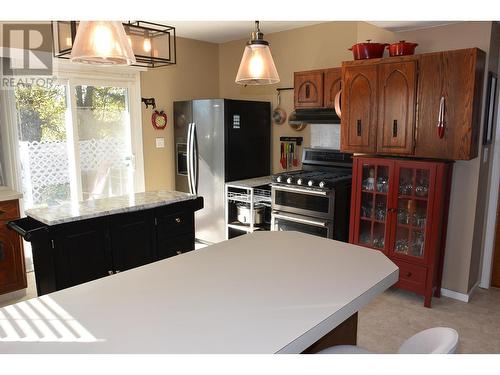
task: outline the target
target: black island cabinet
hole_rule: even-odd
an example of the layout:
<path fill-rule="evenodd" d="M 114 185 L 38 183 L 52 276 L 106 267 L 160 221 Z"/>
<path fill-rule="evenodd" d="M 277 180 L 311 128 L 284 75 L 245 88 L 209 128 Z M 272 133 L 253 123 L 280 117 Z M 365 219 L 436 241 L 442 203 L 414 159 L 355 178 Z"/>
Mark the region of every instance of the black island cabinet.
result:
<path fill-rule="evenodd" d="M 33 259 L 38 296 L 70 287 L 193 250 L 195 241 L 194 213 L 203 207 L 203 197 L 173 203 L 149 209 L 115 214 L 54 225 L 47 225 L 28 216 L 24 218 L 8 222 L 7 226 L 17 232 L 32 245 Z"/>

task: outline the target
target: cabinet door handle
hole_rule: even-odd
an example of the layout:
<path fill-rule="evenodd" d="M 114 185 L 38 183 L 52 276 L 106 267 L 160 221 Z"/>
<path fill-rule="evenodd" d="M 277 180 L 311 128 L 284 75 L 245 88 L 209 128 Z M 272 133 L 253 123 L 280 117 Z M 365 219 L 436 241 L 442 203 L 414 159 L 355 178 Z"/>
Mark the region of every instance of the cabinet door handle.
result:
<path fill-rule="evenodd" d="M 3 261 L 5 259 L 4 244 L 1 240 L 0 242 L 0 261 Z"/>
<path fill-rule="evenodd" d="M 358 137 L 361 136 L 361 128 L 362 126 L 361 119 L 358 119 L 357 122 L 357 135 Z"/>
<path fill-rule="evenodd" d="M 113 275 L 113 271 L 112 270 L 108 270 L 108 275 Z"/>
<path fill-rule="evenodd" d="M 443 95 L 440 100 L 438 117 L 437 128 L 438 136 L 441 140 L 444 136 L 445 132 L 445 125 L 444 121 L 445 115 L 445 98 Z"/>
<path fill-rule="evenodd" d="M 406 277 L 411 277 L 412 275 L 412 273 L 411 272 L 407 272 L 406 275 Z"/>
<path fill-rule="evenodd" d="M 305 95 L 308 100 L 310 96 L 310 87 L 308 82 L 305 87 Z"/>
<path fill-rule="evenodd" d="M 176 218 L 175 219 L 176 224 L 177 223 L 181 223 L 181 219 L 182 218 L 178 217 Z"/>
<path fill-rule="evenodd" d="M 392 129 L 393 137 L 397 137 L 398 130 L 397 119 L 393 120 L 393 127 Z"/>

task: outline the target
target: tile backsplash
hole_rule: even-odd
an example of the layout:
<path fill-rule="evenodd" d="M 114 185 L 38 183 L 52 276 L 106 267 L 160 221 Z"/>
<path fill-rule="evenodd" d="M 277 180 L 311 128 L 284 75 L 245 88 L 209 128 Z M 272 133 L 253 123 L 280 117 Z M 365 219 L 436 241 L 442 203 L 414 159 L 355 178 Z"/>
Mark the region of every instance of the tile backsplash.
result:
<path fill-rule="evenodd" d="M 321 148 L 340 149 L 340 124 L 310 124 L 311 143 L 311 147 L 317 148 Z"/>

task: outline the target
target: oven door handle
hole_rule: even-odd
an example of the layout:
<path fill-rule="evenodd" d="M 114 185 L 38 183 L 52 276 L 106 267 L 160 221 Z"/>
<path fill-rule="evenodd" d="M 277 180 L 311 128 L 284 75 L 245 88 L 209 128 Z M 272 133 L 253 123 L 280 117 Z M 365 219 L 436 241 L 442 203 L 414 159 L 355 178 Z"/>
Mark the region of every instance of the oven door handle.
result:
<path fill-rule="evenodd" d="M 304 194 L 314 195 L 323 196 L 327 196 L 329 192 L 325 191 L 318 191 L 305 189 L 301 188 L 288 187 L 282 186 L 278 186 L 280 187 L 275 187 L 273 188 L 277 191 L 285 191 L 296 192 Z"/>
<path fill-rule="evenodd" d="M 282 219 L 295 222 L 300 223 L 312 225 L 320 227 L 326 227 L 328 226 L 328 222 L 324 221 L 319 221 L 307 219 L 299 218 L 297 217 L 274 213 L 273 211 L 273 216 L 278 219 Z"/>

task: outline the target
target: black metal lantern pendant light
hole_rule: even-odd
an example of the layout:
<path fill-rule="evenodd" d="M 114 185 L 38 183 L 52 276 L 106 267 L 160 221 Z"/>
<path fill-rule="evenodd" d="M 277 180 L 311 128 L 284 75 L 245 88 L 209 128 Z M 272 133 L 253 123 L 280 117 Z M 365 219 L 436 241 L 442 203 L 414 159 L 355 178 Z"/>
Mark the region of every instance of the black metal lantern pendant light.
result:
<path fill-rule="evenodd" d="M 245 47 L 242 58 L 235 81 L 236 83 L 246 85 L 264 85 L 278 83 L 280 79 L 273 60 L 268 42 L 263 39 L 263 34 L 260 30 L 259 21 L 255 21 L 255 31 L 251 33 L 251 38 Z"/>

